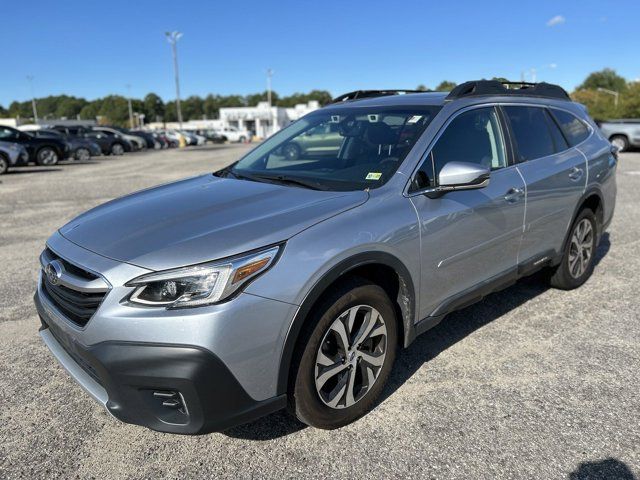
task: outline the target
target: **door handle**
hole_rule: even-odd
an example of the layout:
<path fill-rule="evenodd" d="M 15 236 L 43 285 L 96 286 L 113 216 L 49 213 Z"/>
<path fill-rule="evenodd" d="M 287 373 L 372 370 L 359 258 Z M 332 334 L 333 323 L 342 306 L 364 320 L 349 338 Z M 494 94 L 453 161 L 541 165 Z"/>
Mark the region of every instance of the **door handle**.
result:
<path fill-rule="evenodd" d="M 512 187 L 505 195 L 503 199 L 509 203 L 514 203 L 524 196 L 524 190 L 520 188 Z"/>
<path fill-rule="evenodd" d="M 570 172 L 568 177 L 572 180 L 576 181 L 582 178 L 583 174 L 583 169 L 577 167 L 573 167 Z"/>

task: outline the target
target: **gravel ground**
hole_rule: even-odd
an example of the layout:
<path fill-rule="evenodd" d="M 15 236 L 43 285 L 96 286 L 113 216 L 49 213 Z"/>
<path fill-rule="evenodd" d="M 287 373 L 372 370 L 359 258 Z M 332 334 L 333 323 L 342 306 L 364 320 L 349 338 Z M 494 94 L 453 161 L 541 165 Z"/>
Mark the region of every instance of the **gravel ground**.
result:
<path fill-rule="evenodd" d="M 37 275 L 39 254 L 49 234 L 78 213 L 110 199 L 149 186 L 212 170 L 240 156 L 245 146 L 219 146 L 177 151 L 151 152 L 47 168 L 20 169 L 0 178 L 0 455 L 0 478 L 197 478 L 214 476 L 288 478 L 326 477 L 515 478 L 640 478 L 640 307 L 638 283 L 640 267 L 640 153 L 622 155 L 618 176 L 619 193 L 615 219 L 599 247 L 596 272 L 586 285 L 573 292 L 552 291 L 531 278 L 451 316 L 400 354 L 382 402 L 373 412 L 354 424 L 332 433 L 303 427 L 281 412 L 223 433 L 192 437 L 163 434 L 115 421 L 83 392 L 49 354 L 37 335 L 38 321 L 32 301 Z"/>

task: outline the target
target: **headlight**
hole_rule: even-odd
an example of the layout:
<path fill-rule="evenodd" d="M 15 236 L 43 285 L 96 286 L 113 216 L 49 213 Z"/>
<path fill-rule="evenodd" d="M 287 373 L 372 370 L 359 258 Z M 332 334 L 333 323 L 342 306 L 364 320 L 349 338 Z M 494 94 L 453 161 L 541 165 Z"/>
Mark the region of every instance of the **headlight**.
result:
<path fill-rule="evenodd" d="M 266 271 L 274 262 L 278 254 L 280 247 L 276 246 L 271 248 L 225 261 L 213 262 L 148 274 L 139 277 L 127 283 L 126 286 L 137 287 L 127 299 L 131 303 L 149 306 L 160 306 L 168 308 L 174 308 L 200 306 L 215 303 L 227 298 L 252 279 Z"/>

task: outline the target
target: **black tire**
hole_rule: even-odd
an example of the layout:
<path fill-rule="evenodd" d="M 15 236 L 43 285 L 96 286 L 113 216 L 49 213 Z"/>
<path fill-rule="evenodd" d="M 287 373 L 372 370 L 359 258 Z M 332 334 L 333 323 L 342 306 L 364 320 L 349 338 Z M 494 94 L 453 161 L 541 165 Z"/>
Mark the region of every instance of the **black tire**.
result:
<path fill-rule="evenodd" d="M 78 161 L 86 161 L 90 160 L 91 156 L 91 153 L 89 149 L 84 147 L 79 147 L 74 153 L 74 158 Z"/>
<path fill-rule="evenodd" d="M 53 147 L 46 146 L 41 148 L 37 151 L 36 156 L 36 161 L 37 165 L 42 166 L 52 166 L 57 165 L 59 160 L 59 156 L 57 152 Z"/>
<path fill-rule="evenodd" d="M 395 310 L 385 291 L 377 285 L 356 277 L 347 280 L 331 291 L 317 307 L 302 332 L 293 360 L 288 392 L 288 409 L 301 421 L 316 428 L 329 429 L 340 428 L 358 419 L 372 409 L 384 387 L 394 363 L 398 341 L 398 331 Z M 354 338 L 365 323 L 366 315 L 359 321 L 355 315 L 351 335 L 348 330 L 349 343 L 353 342 L 351 353 L 342 358 L 339 352 L 329 360 L 338 362 L 333 365 L 344 369 L 324 382 L 332 392 L 338 392 L 333 398 L 341 396 L 343 405 L 329 406 L 327 398 L 323 399 L 317 385 L 323 375 L 319 361 L 321 349 L 331 348 L 330 343 L 333 325 L 349 311 L 361 308 L 372 308 L 381 314 L 378 318 L 386 328 L 386 338 L 382 336 L 369 337 L 356 347 Z M 366 352 L 384 354 L 381 366 L 373 367 L 353 352 Z M 347 406 L 349 385 L 353 385 L 351 390 L 354 403 Z M 370 385 L 365 379 L 365 373 L 377 375 Z M 376 323 L 371 332 L 378 332 L 380 323 Z M 340 384 L 345 386 L 344 395 L 341 389 Z M 336 335 L 334 345 L 339 345 Z M 384 339 L 384 349 L 380 344 Z M 354 380 L 351 384 L 351 374 Z"/>
<path fill-rule="evenodd" d="M 610 141 L 613 145 L 617 147 L 619 152 L 623 152 L 628 150 L 629 148 L 629 142 L 627 137 L 623 135 L 613 135 L 610 139 Z"/>
<path fill-rule="evenodd" d="M 7 173 L 7 172 L 9 168 L 9 162 L 7 158 L 2 154 L 0 154 L 0 175 Z"/>
<path fill-rule="evenodd" d="M 246 141 L 246 137 L 244 136 L 240 136 L 239 139 L 239 143 L 245 143 Z"/>
<path fill-rule="evenodd" d="M 594 269 L 598 235 L 596 218 L 594 212 L 588 208 L 584 208 L 577 216 L 572 225 L 567 238 L 561 262 L 555 269 L 550 277 L 550 283 L 553 287 L 564 290 L 569 290 L 577 288 L 584 284 L 592 274 Z M 586 225 L 590 224 L 590 234 L 582 240 L 576 243 L 575 239 L 582 236 L 579 229 L 581 225 Z M 585 251 L 576 245 L 580 244 L 585 245 L 589 245 L 589 256 L 588 260 L 584 261 L 585 255 Z"/>
<path fill-rule="evenodd" d="M 119 156 L 124 154 L 125 150 L 124 145 L 121 144 L 116 142 L 111 145 L 110 151 L 111 155 Z"/>
<path fill-rule="evenodd" d="M 300 157 L 301 151 L 300 147 L 294 143 L 288 143 L 283 147 L 282 152 L 286 160 L 290 160 L 291 161 L 296 160 Z"/>

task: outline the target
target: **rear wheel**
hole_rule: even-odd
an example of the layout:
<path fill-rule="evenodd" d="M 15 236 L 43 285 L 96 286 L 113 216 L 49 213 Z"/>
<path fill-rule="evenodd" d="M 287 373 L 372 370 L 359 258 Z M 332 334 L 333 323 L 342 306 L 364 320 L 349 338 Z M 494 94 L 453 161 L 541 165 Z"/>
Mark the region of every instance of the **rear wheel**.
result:
<path fill-rule="evenodd" d="M 551 276 L 550 283 L 553 287 L 566 290 L 574 289 L 584 284 L 591 275 L 594 269 L 597 234 L 597 226 L 595 214 L 589 209 L 585 208 L 579 213 L 572 226 L 561 262 Z"/>
<path fill-rule="evenodd" d="M 124 148 L 122 144 L 118 143 L 114 143 L 111 147 L 111 154 L 114 155 L 123 155 L 124 153 Z"/>
<path fill-rule="evenodd" d="M 303 333 L 294 362 L 298 366 L 289 389 L 289 404 L 292 411 L 299 420 L 314 427 L 326 429 L 339 428 L 352 422 L 364 415 L 374 406 L 388 378 L 394 362 L 397 344 L 397 328 L 395 310 L 385 291 L 380 287 L 363 279 L 352 279 L 332 292 L 318 308 L 314 319 Z"/>
<path fill-rule="evenodd" d="M 4 155 L 0 155 L 0 175 L 4 174 L 8 171 L 9 165 L 9 163 L 7 159 Z"/>
<path fill-rule="evenodd" d="M 86 161 L 90 160 L 91 156 L 89 149 L 83 147 L 76 149 L 74 156 L 76 160 L 81 161 Z"/>
<path fill-rule="evenodd" d="M 621 135 L 614 135 L 610 140 L 611 144 L 617 148 L 619 152 L 623 152 L 629 149 L 629 142 L 627 138 L 625 136 Z"/>
<path fill-rule="evenodd" d="M 57 152 L 51 147 L 43 147 L 37 152 L 36 159 L 36 163 L 41 166 L 52 166 L 57 164 L 59 159 Z"/>

